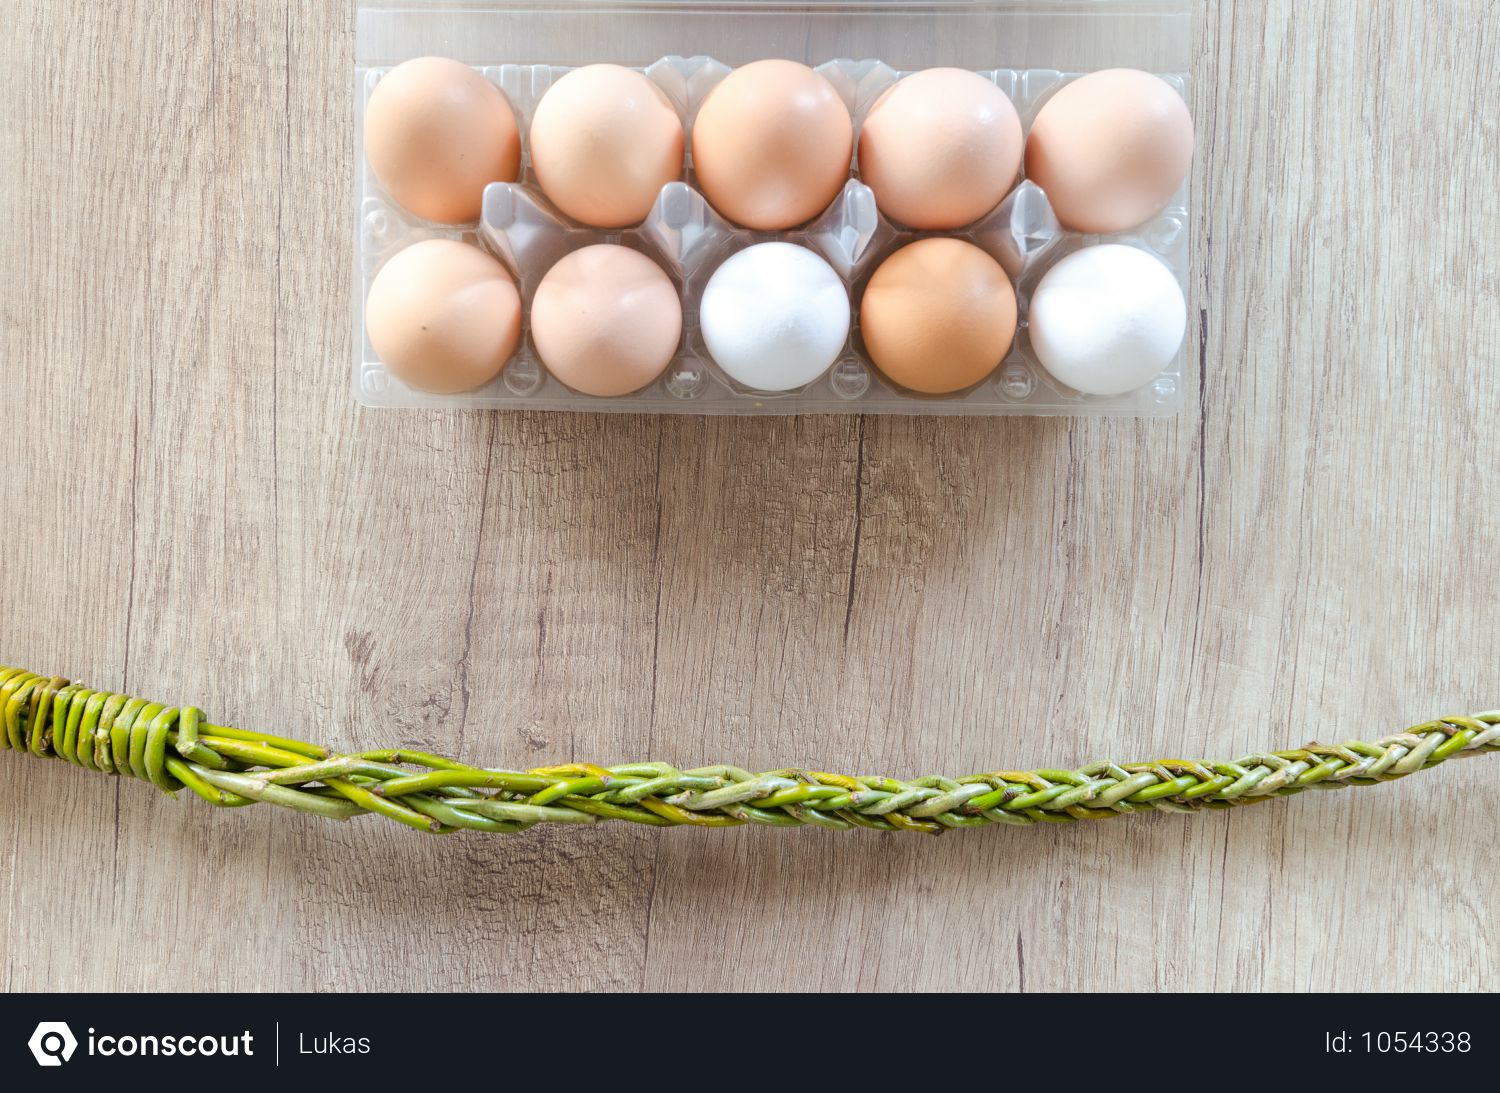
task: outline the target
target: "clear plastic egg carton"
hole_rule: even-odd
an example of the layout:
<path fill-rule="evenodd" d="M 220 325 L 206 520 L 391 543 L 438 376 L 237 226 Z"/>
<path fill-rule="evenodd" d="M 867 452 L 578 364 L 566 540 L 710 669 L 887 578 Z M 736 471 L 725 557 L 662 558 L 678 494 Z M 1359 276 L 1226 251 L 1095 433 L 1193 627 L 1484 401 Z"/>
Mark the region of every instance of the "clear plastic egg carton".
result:
<path fill-rule="evenodd" d="M 916 415 L 1166 415 L 1184 404 L 1186 342 L 1169 368 L 1143 389 L 1115 397 L 1081 396 L 1047 375 L 1030 349 L 1026 323 L 1028 297 L 1046 270 L 1074 249 L 1100 242 L 1126 242 L 1160 257 L 1186 291 L 1190 251 L 1188 185 L 1155 219 L 1123 235 L 1085 236 L 1060 228 L 1041 190 L 1023 179 L 1001 205 L 969 228 L 950 232 L 909 232 L 881 216 L 853 161 L 849 180 L 831 206 L 811 223 L 793 231 L 750 231 L 727 223 L 694 186 L 690 147 L 692 119 L 709 91 L 738 64 L 771 56 L 803 61 L 824 74 L 845 100 L 858 130 L 874 101 L 903 74 L 928 67 L 963 67 L 979 72 L 1011 96 L 1026 130 L 1047 96 L 1081 73 L 1116 66 L 1153 70 L 1186 95 L 1189 25 L 1185 4 L 1131 0 L 1050 3 L 994 1 L 967 4 L 707 5 L 694 3 L 540 4 L 441 11 L 367 5 L 360 10 L 356 80 L 356 200 L 353 393 L 366 406 L 711 414 L 888 413 Z M 521 179 L 488 187 L 479 223 L 457 227 L 420 220 L 388 199 L 370 171 L 362 149 L 363 107 L 381 75 L 399 61 L 427 54 L 448 55 L 472 64 L 506 93 L 522 127 L 523 153 Z M 689 136 L 682 178 L 663 188 L 647 221 L 629 230 L 581 227 L 553 209 L 536 185 L 529 163 L 529 124 L 536 104 L 551 85 L 574 66 L 601 61 L 627 65 L 647 74 L 677 108 Z M 1020 321 L 1013 348 L 995 372 L 971 390 L 944 397 L 903 392 L 884 378 L 863 353 L 857 310 L 865 282 L 884 258 L 915 238 L 946 234 L 973 242 L 1001 262 L 1016 288 Z M 365 332 L 363 307 L 375 271 L 395 252 L 421 239 L 460 238 L 491 251 L 516 275 L 523 303 L 523 342 L 496 381 L 473 391 L 443 396 L 412 390 L 386 372 Z M 682 294 L 684 334 L 677 356 L 659 379 L 636 394 L 607 398 L 574 393 L 548 374 L 531 340 L 527 319 L 535 287 L 555 262 L 573 249 L 599 242 L 622 243 L 651 255 Z M 698 302 L 709 277 L 722 261 L 742 248 L 771 239 L 806 245 L 829 261 L 850 289 L 853 322 L 843 354 L 821 378 L 793 392 L 767 393 L 742 388 L 716 367 L 697 329 Z M 666 41 L 726 45 L 716 54 L 640 56 L 648 45 Z M 842 41 L 855 48 L 864 41 L 890 42 L 886 60 L 816 53 Z M 1061 58 L 1055 66 L 997 67 L 973 61 L 1038 51 Z M 914 51 L 911 36 L 924 27 L 930 41 Z M 534 63 L 528 54 L 567 63 Z"/>

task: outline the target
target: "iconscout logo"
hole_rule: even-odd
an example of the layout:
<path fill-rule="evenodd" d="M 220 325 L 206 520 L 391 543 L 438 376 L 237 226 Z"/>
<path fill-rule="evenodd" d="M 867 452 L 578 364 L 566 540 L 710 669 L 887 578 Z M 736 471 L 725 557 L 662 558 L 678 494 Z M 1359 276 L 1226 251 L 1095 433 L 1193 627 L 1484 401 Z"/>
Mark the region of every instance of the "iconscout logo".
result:
<path fill-rule="evenodd" d="M 90 1057 L 130 1056 L 250 1056 L 254 1054 L 252 1034 L 248 1029 L 236 1035 L 98 1035 L 92 1026 L 88 1031 L 86 1053 Z M 58 1066 L 72 1058 L 79 1042 L 66 1022 L 40 1022 L 27 1043 L 38 1064 L 45 1067 Z"/>
<path fill-rule="evenodd" d="M 64 1022 L 43 1021 L 39 1023 L 29 1040 L 28 1045 L 38 1064 L 45 1067 L 59 1066 L 73 1055 L 78 1043 L 69 1026 Z"/>

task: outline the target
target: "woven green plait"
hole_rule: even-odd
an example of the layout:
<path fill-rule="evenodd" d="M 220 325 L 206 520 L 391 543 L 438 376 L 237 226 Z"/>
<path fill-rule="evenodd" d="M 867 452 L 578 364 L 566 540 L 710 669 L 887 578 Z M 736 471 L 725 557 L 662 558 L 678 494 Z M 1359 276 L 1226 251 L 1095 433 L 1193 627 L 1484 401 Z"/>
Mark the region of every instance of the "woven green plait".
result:
<path fill-rule="evenodd" d="M 539 823 L 586 823 L 615 819 L 658 826 L 802 825 L 936 833 L 951 828 L 1093 819 L 1146 811 L 1187 812 L 1249 804 L 1315 789 L 1378 784 L 1436 766 L 1449 758 L 1500 751 L 1500 712 L 1442 718 L 1372 742 L 1354 741 L 1249 755 L 1234 761 L 1170 760 L 1128 764 L 1098 761 L 1074 770 L 999 771 L 953 778 L 932 776 L 910 780 L 788 769 L 755 774 L 727 764 L 686 770 L 651 762 L 604 767 L 578 763 L 516 771 L 474 767 L 422 752 L 389 749 L 337 755 L 318 745 L 208 723 L 197 708 L 172 706 L 0 666 L 3 747 L 151 782 L 169 794 L 185 787 L 216 806 L 234 807 L 262 802 L 339 820 L 372 812 L 426 833 L 465 829 L 511 834 Z"/>

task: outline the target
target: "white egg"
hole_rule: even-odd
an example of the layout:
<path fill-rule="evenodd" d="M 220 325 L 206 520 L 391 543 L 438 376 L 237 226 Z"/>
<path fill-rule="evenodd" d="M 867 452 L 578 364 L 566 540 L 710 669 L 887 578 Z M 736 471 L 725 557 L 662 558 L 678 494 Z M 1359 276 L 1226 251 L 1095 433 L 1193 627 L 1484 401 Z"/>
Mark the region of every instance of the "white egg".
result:
<path fill-rule="evenodd" d="M 733 255 L 714 272 L 704 291 L 699 314 L 702 335 L 715 362 L 730 377 L 746 387 L 764 391 L 788 391 L 813 382 L 831 366 L 845 346 L 850 324 L 850 305 L 847 288 L 832 267 L 816 253 L 785 241 L 756 244 Z"/>
<path fill-rule="evenodd" d="M 1186 329 L 1186 302 L 1172 271 L 1150 254 L 1125 244 L 1107 244 L 1084 248 L 1064 258 L 1045 274 L 1031 297 L 1028 326 L 1031 345 L 1041 363 L 1053 377 L 1082 393 L 1105 396 L 1124 394 L 1144 386 L 1171 364 L 1181 345 Z"/>

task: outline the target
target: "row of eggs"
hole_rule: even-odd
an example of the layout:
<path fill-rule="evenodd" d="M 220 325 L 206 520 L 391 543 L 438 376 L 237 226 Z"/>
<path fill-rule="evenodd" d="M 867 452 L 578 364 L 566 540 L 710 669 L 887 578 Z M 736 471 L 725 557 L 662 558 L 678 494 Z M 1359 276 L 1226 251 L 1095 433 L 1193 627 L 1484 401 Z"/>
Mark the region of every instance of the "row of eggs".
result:
<path fill-rule="evenodd" d="M 913 230 L 948 231 L 976 222 L 1003 200 L 1022 172 L 1045 191 L 1062 226 L 1081 233 L 1114 234 L 1141 225 L 1164 208 L 1185 179 L 1192 155 L 1193 125 L 1184 100 L 1164 81 L 1143 71 L 1115 69 L 1091 73 L 1063 86 L 1044 103 L 1026 135 L 1011 99 L 992 82 L 969 70 L 936 68 L 905 75 L 878 97 L 860 126 L 857 156 L 858 173 L 889 220 Z M 691 158 L 698 185 L 718 213 L 743 228 L 781 231 L 805 223 L 829 206 L 847 180 L 855 151 L 854 119 L 833 85 L 817 71 L 793 61 L 770 59 L 735 68 L 707 94 L 691 125 Z M 425 57 L 401 63 L 379 80 L 365 108 L 364 146 L 375 177 L 398 204 L 424 219 L 457 225 L 477 219 L 485 185 L 518 180 L 522 159 L 520 126 L 504 93 L 475 69 L 449 58 Z M 622 228 L 643 221 L 664 184 L 682 177 L 687 138 L 678 112 L 658 85 L 638 70 L 595 63 L 570 71 L 547 90 L 535 109 L 529 132 L 531 167 L 542 193 L 563 213 L 590 228 Z"/>
<path fill-rule="evenodd" d="M 866 285 L 859 305 L 860 334 L 871 362 L 897 387 L 922 396 L 966 391 L 992 374 L 1010 350 L 1017 328 L 1017 297 L 1003 268 L 986 251 L 959 238 L 929 237 L 904 245 L 880 263 Z M 399 251 L 376 274 L 366 302 L 366 323 L 371 343 L 390 372 L 413 389 L 445 394 L 471 390 L 494 380 L 517 349 L 521 334 L 523 301 L 505 266 L 481 249 L 452 239 L 428 239 Z M 1186 310 L 1181 288 L 1167 267 L 1147 252 L 1122 244 L 1102 244 L 1075 251 L 1048 270 L 1031 296 L 1028 323 L 1031 346 L 1042 366 L 1059 382 L 1084 394 L 1117 395 L 1142 387 L 1171 363 L 1185 334 Z M 625 246 L 603 242 L 571 251 L 551 267 L 536 288 L 529 311 L 532 340 L 546 369 L 568 388 L 585 395 L 612 397 L 633 393 L 656 381 L 678 353 L 683 331 L 682 299 L 671 279 L 648 255 Z M 756 392 L 799 390 L 822 376 L 843 353 L 852 323 L 848 289 L 833 268 L 814 250 L 775 240 L 752 245 L 730 255 L 710 276 L 699 304 L 699 330 L 713 360 L 732 381 Z"/>

